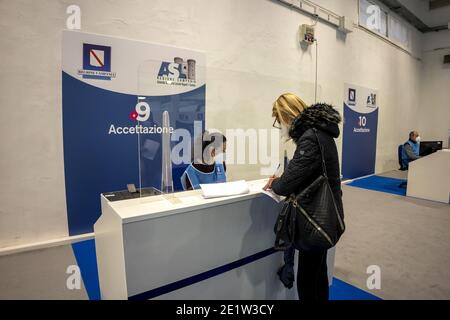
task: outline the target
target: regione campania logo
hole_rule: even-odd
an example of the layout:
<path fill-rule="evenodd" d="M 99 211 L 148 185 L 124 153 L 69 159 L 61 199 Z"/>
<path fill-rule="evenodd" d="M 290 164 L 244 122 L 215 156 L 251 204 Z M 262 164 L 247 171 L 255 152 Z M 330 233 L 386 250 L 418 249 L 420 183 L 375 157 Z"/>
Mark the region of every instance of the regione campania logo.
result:
<path fill-rule="evenodd" d="M 356 89 L 350 88 L 349 87 L 348 94 L 348 105 L 355 105 L 356 103 Z"/>
<path fill-rule="evenodd" d="M 111 47 L 93 44 L 83 43 L 83 69 L 78 70 L 78 74 L 82 75 L 83 79 L 110 80 L 116 77 L 116 73 L 111 71 Z"/>

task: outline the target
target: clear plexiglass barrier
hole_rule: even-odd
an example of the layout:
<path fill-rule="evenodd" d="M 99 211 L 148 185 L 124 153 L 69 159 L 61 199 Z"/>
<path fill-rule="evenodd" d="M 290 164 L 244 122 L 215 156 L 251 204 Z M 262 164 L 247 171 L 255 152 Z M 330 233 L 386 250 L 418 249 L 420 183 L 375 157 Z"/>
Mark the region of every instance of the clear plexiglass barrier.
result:
<path fill-rule="evenodd" d="M 281 94 L 289 92 L 297 95 L 308 104 L 314 103 L 315 89 L 314 82 L 303 81 L 299 79 L 270 76 L 259 72 L 239 71 L 203 66 L 193 60 L 177 58 L 170 61 L 147 60 L 139 66 L 138 81 L 139 94 L 136 99 L 136 110 L 130 115 L 136 122 L 138 129 L 139 187 L 141 198 L 160 193 L 169 194 L 193 187 L 183 174 L 190 164 L 206 157 L 209 164 L 222 162 L 227 181 L 262 179 L 274 173 L 280 163 L 282 168 L 285 154 L 289 156 L 293 153 L 293 144 L 280 137 L 280 129 L 273 128 L 272 107 L 273 103 Z M 221 134 L 225 137 L 226 143 L 211 144 L 215 152 L 206 151 L 204 138 L 221 137 L 215 140 L 222 142 Z M 320 97 L 320 86 L 316 92 Z M 203 135 L 206 129 L 210 135 Z"/>

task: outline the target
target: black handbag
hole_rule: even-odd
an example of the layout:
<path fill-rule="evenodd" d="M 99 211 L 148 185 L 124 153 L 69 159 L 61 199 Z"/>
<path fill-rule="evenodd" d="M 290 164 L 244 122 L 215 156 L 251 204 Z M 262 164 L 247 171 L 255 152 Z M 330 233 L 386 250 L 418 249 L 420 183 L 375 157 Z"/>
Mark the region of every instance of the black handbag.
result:
<path fill-rule="evenodd" d="M 317 134 L 317 129 L 313 128 L 316 138 L 318 142 L 321 155 L 322 173 L 318 178 L 296 196 L 291 196 L 290 200 L 295 212 L 289 222 L 293 224 L 290 228 L 291 235 L 290 238 L 293 245 L 297 250 L 311 251 L 328 249 L 336 245 L 341 236 L 345 230 L 345 226 L 342 212 L 338 208 L 333 193 L 329 184 L 326 168 L 323 147 Z"/>
<path fill-rule="evenodd" d="M 292 199 L 286 199 L 282 208 L 279 214 L 274 227 L 274 232 L 276 236 L 274 247 L 275 250 L 283 251 L 290 247 L 293 241 L 292 237 L 294 233 L 292 227 L 294 226 L 293 221 L 293 217 L 295 217 L 295 209 L 291 200 Z"/>

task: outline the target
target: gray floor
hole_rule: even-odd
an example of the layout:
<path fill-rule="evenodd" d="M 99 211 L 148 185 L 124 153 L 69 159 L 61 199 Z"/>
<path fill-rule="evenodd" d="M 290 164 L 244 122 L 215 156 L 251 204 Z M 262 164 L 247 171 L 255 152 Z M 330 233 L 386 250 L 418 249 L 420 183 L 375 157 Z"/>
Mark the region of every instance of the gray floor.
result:
<path fill-rule="evenodd" d="M 393 170 L 395 171 L 390 171 L 385 173 L 379 174 L 377 175 L 381 176 L 393 178 L 402 179 L 407 179 L 408 171 Z"/>
<path fill-rule="evenodd" d="M 394 195 L 347 186 L 343 187 L 347 229 L 338 246 L 336 256 L 335 276 L 340 279 L 385 299 L 450 299 L 450 206 L 446 204 Z M 381 290 L 367 290 L 366 281 L 369 276 L 366 271 L 369 265 L 378 265 L 381 269 Z M 384 175 L 400 178 L 398 171 Z"/>
<path fill-rule="evenodd" d="M 68 266 L 77 264 L 70 245 L 62 246 L 4 256 L 0 256 L 0 300 L 15 299 L 27 299 L 31 300 L 38 299 L 88 299 L 82 280 L 80 289 L 68 290 L 66 282 L 70 275 L 66 273 Z"/>

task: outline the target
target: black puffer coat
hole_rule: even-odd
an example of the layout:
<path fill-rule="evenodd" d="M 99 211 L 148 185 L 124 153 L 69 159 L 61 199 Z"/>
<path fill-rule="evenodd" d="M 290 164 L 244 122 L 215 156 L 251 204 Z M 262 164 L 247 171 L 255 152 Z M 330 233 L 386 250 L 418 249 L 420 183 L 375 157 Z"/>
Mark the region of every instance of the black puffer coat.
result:
<path fill-rule="evenodd" d="M 343 214 L 342 195 L 340 177 L 340 169 L 337 149 L 334 139 L 338 137 L 340 133 L 338 125 L 341 120 L 339 113 L 330 105 L 320 103 L 311 106 L 303 111 L 300 116 L 295 119 L 290 127 L 289 134 L 296 144 L 296 149 L 293 157 L 289 164 L 280 178 L 275 179 L 272 184 L 272 189 L 276 194 L 286 196 L 299 193 L 313 182 L 317 178 L 322 174 L 322 170 L 320 150 L 316 137 L 312 128 L 316 128 L 319 139 L 323 147 L 327 172 L 331 188 L 339 211 Z"/>

